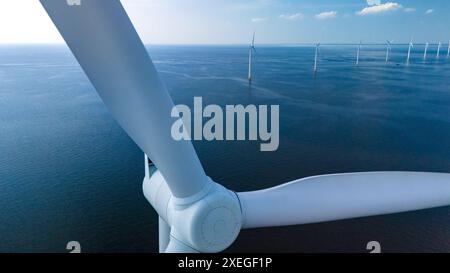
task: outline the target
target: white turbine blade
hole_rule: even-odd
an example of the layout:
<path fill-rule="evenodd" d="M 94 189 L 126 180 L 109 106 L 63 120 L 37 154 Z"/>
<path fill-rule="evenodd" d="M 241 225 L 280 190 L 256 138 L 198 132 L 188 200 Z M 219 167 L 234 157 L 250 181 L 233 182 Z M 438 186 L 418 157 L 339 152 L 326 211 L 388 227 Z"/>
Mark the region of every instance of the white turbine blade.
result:
<path fill-rule="evenodd" d="M 199 252 L 188 246 L 179 241 L 172 237 L 171 237 L 170 241 L 165 251 L 165 253 L 179 254 L 185 253 L 189 254 L 190 253 L 199 253 Z"/>
<path fill-rule="evenodd" d="M 253 192 L 239 193 L 238 196 L 240 200 L 243 212 L 243 228 L 256 228 L 305 224 L 388 214 L 404 212 L 450 205 L 450 174 L 399 172 L 381 172 L 379 173 L 361 173 L 320 176 L 303 179 L 270 189 Z"/>
<path fill-rule="evenodd" d="M 173 139 L 171 135 L 172 120 L 171 113 L 174 105 L 155 68 L 144 46 L 119 0 L 94 0 L 84 1 L 78 6 L 67 5 L 66 1 L 48 0 L 41 0 L 41 2 L 92 83 L 112 114 L 126 132 L 151 159 L 163 174 L 171 190 L 175 197 L 183 198 L 191 196 L 202 190 L 208 181 L 203 169 L 191 142 L 184 141 L 178 142 Z"/>
<path fill-rule="evenodd" d="M 255 37 L 256 31 L 254 31 L 252 41 L 252 45 L 251 43 L 252 47 L 253 48 L 254 48 L 255 42 Z"/>

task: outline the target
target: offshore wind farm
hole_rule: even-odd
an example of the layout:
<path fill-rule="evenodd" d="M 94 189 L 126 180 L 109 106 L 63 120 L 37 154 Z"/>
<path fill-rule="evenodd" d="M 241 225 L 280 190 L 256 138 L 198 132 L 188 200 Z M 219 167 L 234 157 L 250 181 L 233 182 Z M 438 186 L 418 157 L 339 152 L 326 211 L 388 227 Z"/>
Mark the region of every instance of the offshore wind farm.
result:
<path fill-rule="evenodd" d="M 147 46 L 175 101 L 190 105 L 194 95 L 221 105 L 245 103 L 268 104 L 279 103 L 281 108 L 280 129 L 290 134 L 281 134 L 280 149 L 261 158 L 258 149 L 251 143 L 223 143 L 195 142 L 196 147 L 205 166 L 214 177 L 228 186 L 241 191 L 274 186 L 280 181 L 293 179 L 300 173 L 306 176 L 325 173 L 379 170 L 407 170 L 447 172 L 450 161 L 450 140 L 449 118 L 450 92 L 448 84 L 450 62 L 444 58 L 436 58 L 437 44 L 431 45 L 429 51 L 431 55 L 424 64 L 419 44 L 411 54 L 411 64 L 405 67 L 408 44 L 392 45 L 389 65 L 385 64 L 385 45 L 362 45 L 359 67 L 355 67 L 355 45 L 321 45 L 320 64 L 316 77 L 312 76 L 316 45 L 280 46 L 259 45 L 258 57 L 253 64 L 253 78 L 250 86 L 247 78 L 248 46 Z M 90 241 L 83 244 L 85 251 L 157 251 L 157 236 L 150 231 L 158 226 L 146 200 L 134 198 L 143 194 L 139 183 L 130 187 L 122 181 L 139 181 L 143 175 L 142 154 L 112 120 L 68 50 L 61 46 L 30 46 L 17 49 L 0 47 L 2 79 L 3 83 L 0 113 L 4 120 L 10 120 L 7 126 L 3 125 L 0 158 L 3 181 L 0 203 L 4 209 L 0 217 L 10 225 L 0 227 L 7 241 L 2 241 L 2 251 L 64 251 L 65 240 Z M 379 240 L 392 240 L 396 242 L 391 249 L 409 251 L 448 251 L 440 242 L 446 238 L 445 227 L 450 214 L 446 207 L 429 211 L 335 223 L 251 232 L 244 233 L 230 251 L 255 251 L 266 247 L 276 251 L 327 251 L 339 244 L 342 251 L 365 251 L 360 246 L 375 237 Z M 18 212 L 40 216 L 24 223 L 13 215 Z M 57 208 L 62 203 L 70 215 L 59 216 L 46 208 Z M 283 173 L 274 173 L 264 166 L 268 163 L 275 164 Z M 18 196 L 48 196 L 46 200 L 14 198 Z M 355 239 L 344 244 L 338 230 Z M 414 240 L 393 240 L 404 236 L 405 229 Z M 112 239 L 91 234 L 119 234 Z M 291 240 L 280 239 L 281 233 L 290 235 Z M 59 92 L 60 87 L 69 84 L 67 92 Z M 292 238 L 303 244 L 290 245 Z M 34 160 L 29 162 L 29 153 L 34 154 Z M 18 73 L 26 77 L 16 81 Z M 70 230 L 56 227 L 70 225 Z M 114 196 L 125 196 L 118 202 Z M 115 202 L 114 209 L 109 206 L 110 202 Z M 267 236 L 262 243 L 259 236 Z M 103 198 L 92 198 L 107 193 Z M 31 60 L 25 56 L 37 56 Z M 131 237 L 118 235 L 135 234 Z M 422 226 L 427 226 L 425 235 Z"/>
<path fill-rule="evenodd" d="M 361 41 L 357 44 L 348 43 L 344 44 L 338 44 L 334 43 L 330 44 L 323 44 L 319 43 L 313 44 L 307 44 L 289 45 L 289 47 L 297 48 L 306 47 L 314 47 L 314 54 L 309 58 L 313 59 L 313 70 L 314 74 L 318 73 L 320 60 L 327 57 L 321 55 L 321 47 L 336 48 L 347 48 L 355 45 L 357 49 L 355 60 L 355 66 L 359 66 L 363 48 L 369 49 L 365 53 L 372 56 L 372 58 L 364 64 L 368 67 L 371 62 L 375 65 L 381 60 L 373 58 L 373 51 L 374 52 L 384 45 L 375 43 L 373 44 L 365 44 Z M 439 59 L 441 54 L 442 43 L 431 44 L 427 42 L 419 44 L 414 44 L 412 39 L 408 44 L 395 44 L 393 41 L 387 40 L 385 45 L 386 51 L 384 59 L 385 64 L 389 64 L 393 48 L 394 47 L 398 54 L 402 54 L 404 52 L 406 59 L 405 65 L 409 66 L 413 60 L 417 62 L 420 60 L 418 52 L 414 52 L 415 47 L 423 47 L 422 63 L 426 62 L 430 48 L 430 46 L 435 48 L 435 60 Z M 249 82 L 253 80 L 252 68 L 254 65 L 253 55 L 255 51 L 255 36 L 253 35 L 252 41 L 249 47 L 248 78 Z M 450 44 L 449 42 L 447 56 L 446 54 L 447 62 L 450 55 Z M 393 63 L 398 66 L 402 63 L 397 60 L 393 60 Z M 428 62 L 429 66 L 435 64 L 435 62 Z M 351 61 L 347 64 L 351 66 Z M 259 56 L 263 59 L 263 55 Z M 268 45 L 261 45 L 264 46 Z"/>

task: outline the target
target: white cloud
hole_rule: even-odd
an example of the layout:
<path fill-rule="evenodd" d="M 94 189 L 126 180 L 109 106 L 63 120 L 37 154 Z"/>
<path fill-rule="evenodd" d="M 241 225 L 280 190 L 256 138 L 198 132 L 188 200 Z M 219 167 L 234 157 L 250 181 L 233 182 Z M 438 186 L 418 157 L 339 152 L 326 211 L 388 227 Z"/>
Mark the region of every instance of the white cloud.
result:
<path fill-rule="evenodd" d="M 433 13 L 434 13 L 434 9 L 429 9 L 424 13 L 428 15 L 429 15 Z"/>
<path fill-rule="evenodd" d="M 301 19 L 305 16 L 301 13 L 296 13 L 294 14 L 283 14 L 279 16 L 282 19 L 290 20 L 292 21 Z"/>
<path fill-rule="evenodd" d="M 357 14 L 362 16 L 375 14 L 384 13 L 391 11 L 394 11 L 402 8 L 402 5 L 399 4 L 394 2 L 386 2 L 388 3 L 367 7 L 358 12 L 357 13 Z"/>
<path fill-rule="evenodd" d="M 404 12 L 408 13 L 412 13 L 416 11 L 416 9 L 414 8 L 406 8 L 405 7 Z"/>
<path fill-rule="evenodd" d="M 379 5 L 381 4 L 381 0 L 367 0 L 367 4 L 370 6 Z"/>
<path fill-rule="evenodd" d="M 266 18 L 252 18 L 251 21 L 252 23 L 256 23 L 265 21 L 269 20 Z"/>
<path fill-rule="evenodd" d="M 337 16 L 338 12 L 336 11 L 331 11 L 327 12 L 323 12 L 319 14 L 318 13 L 315 17 L 318 19 L 322 19 L 321 20 L 325 19 L 329 19 L 334 18 Z"/>

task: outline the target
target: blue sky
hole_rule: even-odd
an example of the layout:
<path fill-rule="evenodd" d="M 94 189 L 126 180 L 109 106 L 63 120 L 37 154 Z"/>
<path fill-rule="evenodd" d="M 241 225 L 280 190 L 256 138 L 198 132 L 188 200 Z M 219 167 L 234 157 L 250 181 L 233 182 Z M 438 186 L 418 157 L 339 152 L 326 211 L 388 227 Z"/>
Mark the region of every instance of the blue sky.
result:
<path fill-rule="evenodd" d="M 450 39 L 450 0 L 392 0 L 388 1 L 372 0 L 121 0 L 144 41 L 153 44 L 243 44 L 248 43 L 253 30 L 257 30 L 257 42 L 267 44 L 279 43 L 283 44 L 320 42 L 327 43 L 355 43 L 361 40 L 368 43 L 381 43 L 388 39 L 407 43 L 412 36 L 416 42 L 432 42 L 441 41 L 447 43 Z M 61 39 L 37 0 L 1 0 L 0 5 L 0 43 L 62 43 Z"/>

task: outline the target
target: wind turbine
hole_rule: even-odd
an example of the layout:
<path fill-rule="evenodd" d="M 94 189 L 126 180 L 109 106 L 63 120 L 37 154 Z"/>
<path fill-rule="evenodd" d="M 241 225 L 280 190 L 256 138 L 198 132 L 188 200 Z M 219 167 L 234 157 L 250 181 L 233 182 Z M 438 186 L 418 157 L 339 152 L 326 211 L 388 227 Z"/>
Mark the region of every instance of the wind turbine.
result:
<path fill-rule="evenodd" d="M 119 0 L 90 0 L 77 7 L 69 6 L 62 0 L 40 0 L 98 93 L 112 114 L 126 132 L 153 162 L 154 166 L 145 160 L 144 194 L 160 216 L 160 251 L 168 253 L 217 252 L 225 250 L 236 240 L 241 229 L 307 224 L 403 212 L 450 205 L 450 174 L 403 172 L 380 172 L 326 175 L 301 179 L 276 187 L 260 191 L 236 193 L 216 183 L 206 175 L 191 141 L 175 141 L 171 136 L 173 102 L 159 76 L 150 57 Z"/>
<path fill-rule="evenodd" d="M 319 43 L 317 43 L 315 47 L 315 54 L 314 67 L 313 69 L 316 74 L 318 67 L 318 60 L 319 52 L 319 48 L 321 44 Z"/>
<path fill-rule="evenodd" d="M 360 65 L 359 64 L 360 54 L 362 43 L 362 41 L 360 41 L 357 51 L 356 66 Z"/>
<path fill-rule="evenodd" d="M 449 58 L 450 56 L 450 41 L 448 45 L 447 58 Z"/>
<path fill-rule="evenodd" d="M 409 65 L 410 61 L 410 57 L 412 48 L 414 47 L 413 41 L 412 38 L 409 44 L 407 58 L 407 65 Z"/>
<path fill-rule="evenodd" d="M 440 51 L 442 44 L 440 41 L 438 44 L 438 46 L 436 58 L 439 58 L 440 56 Z"/>
<path fill-rule="evenodd" d="M 387 40 L 386 43 L 386 61 L 385 59 L 386 65 L 389 61 L 389 57 L 392 46 L 392 41 Z"/>
<path fill-rule="evenodd" d="M 423 59 L 425 61 L 427 58 L 427 54 L 429 46 L 429 45 L 428 41 L 425 45 L 425 47 Z"/>
<path fill-rule="evenodd" d="M 249 60 L 248 75 L 248 79 L 251 84 L 252 78 L 252 68 L 253 56 L 253 52 L 256 52 L 255 45 L 255 34 L 256 32 L 253 33 L 253 38 L 251 43 L 249 47 Z"/>

